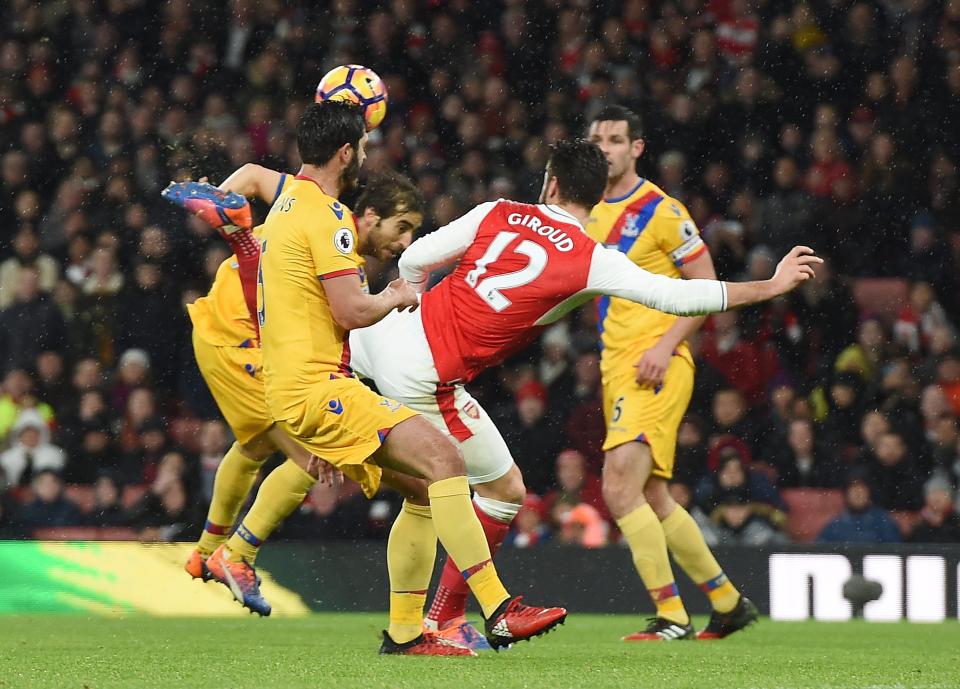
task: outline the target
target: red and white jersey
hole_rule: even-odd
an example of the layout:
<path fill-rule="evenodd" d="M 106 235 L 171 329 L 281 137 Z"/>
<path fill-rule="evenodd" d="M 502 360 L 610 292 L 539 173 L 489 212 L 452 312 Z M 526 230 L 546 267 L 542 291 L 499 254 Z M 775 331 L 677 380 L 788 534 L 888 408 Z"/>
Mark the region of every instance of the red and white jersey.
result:
<path fill-rule="evenodd" d="M 576 218 L 556 206 L 524 204 L 502 199 L 480 205 L 458 219 L 413 243 L 400 258 L 400 275 L 422 291 L 432 270 L 459 261 L 454 271 L 421 297 L 421 317 L 440 383 L 467 382 L 488 367 L 497 364 L 535 338 L 541 327 L 553 322 L 597 294 L 619 296 L 679 315 L 701 315 L 726 308 L 726 285 L 713 280 L 678 280 L 645 272 L 619 252 L 607 249 L 590 238 Z"/>

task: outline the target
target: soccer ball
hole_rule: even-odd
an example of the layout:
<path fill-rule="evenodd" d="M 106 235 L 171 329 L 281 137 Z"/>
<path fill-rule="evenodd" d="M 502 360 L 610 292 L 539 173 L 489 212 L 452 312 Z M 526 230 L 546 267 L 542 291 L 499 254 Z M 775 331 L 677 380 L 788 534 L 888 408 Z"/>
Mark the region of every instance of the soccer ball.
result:
<path fill-rule="evenodd" d="M 341 65 L 331 70 L 322 78 L 317 87 L 315 101 L 320 102 L 327 100 L 345 100 L 359 105 L 363 110 L 367 131 L 373 130 L 378 127 L 384 119 L 387 108 L 387 90 L 381 78 L 371 69 L 358 65 Z"/>

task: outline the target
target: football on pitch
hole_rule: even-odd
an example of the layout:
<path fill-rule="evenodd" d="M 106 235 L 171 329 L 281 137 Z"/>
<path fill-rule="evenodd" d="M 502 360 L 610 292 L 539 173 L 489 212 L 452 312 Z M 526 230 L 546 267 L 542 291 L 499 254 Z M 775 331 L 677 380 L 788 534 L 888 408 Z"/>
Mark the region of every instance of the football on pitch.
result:
<path fill-rule="evenodd" d="M 387 92 L 385 84 L 373 70 L 359 65 L 341 65 L 331 70 L 322 78 L 317 87 L 315 101 L 320 102 L 326 100 L 344 100 L 358 104 L 363 110 L 367 130 L 373 130 L 381 124 L 387 111 Z"/>

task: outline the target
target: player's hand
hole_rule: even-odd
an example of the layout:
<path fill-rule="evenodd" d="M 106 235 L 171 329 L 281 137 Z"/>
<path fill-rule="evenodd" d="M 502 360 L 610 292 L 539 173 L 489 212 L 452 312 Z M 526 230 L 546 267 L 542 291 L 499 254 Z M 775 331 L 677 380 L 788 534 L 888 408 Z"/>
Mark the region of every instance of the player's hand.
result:
<path fill-rule="evenodd" d="M 804 246 L 795 246 L 779 263 L 775 273 L 770 282 L 774 289 L 774 296 L 784 294 L 792 290 L 805 281 L 815 277 L 814 265 L 823 264 L 823 259 L 816 256 L 811 248 Z"/>
<path fill-rule="evenodd" d="M 663 384 L 664 377 L 673 354 L 672 349 L 667 349 L 658 344 L 645 352 L 641 358 L 635 365 L 636 370 L 635 377 L 638 384 L 644 388 L 655 388 Z"/>
<path fill-rule="evenodd" d="M 318 477 L 318 483 L 339 487 L 344 482 L 343 473 L 332 464 L 312 454 L 308 462 L 307 470 L 311 475 L 316 474 Z"/>
<path fill-rule="evenodd" d="M 388 292 L 393 300 L 397 311 L 415 311 L 419 305 L 419 297 L 412 285 L 402 278 L 397 278 L 389 283 L 384 292 Z"/>

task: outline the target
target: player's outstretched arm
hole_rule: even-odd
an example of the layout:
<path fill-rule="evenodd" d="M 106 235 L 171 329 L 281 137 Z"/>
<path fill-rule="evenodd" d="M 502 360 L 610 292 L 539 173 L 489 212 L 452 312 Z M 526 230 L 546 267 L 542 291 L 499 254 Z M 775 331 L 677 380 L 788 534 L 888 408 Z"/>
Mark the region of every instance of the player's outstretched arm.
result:
<path fill-rule="evenodd" d="M 406 280 L 399 278 L 390 282 L 384 290 L 377 294 L 371 295 L 364 292 L 359 277 L 354 274 L 325 279 L 322 282 L 333 316 L 337 323 L 346 330 L 351 330 L 367 327 L 379 321 L 394 309 L 404 310 L 417 308 L 419 302 L 417 294 L 413 288 Z"/>
<path fill-rule="evenodd" d="M 693 316 L 707 314 L 767 300 L 788 292 L 814 275 L 814 266 L 822 262 L 809 247 L 795 247 L 779 264 L 775 275 L 770 280 L 738 283 L 704 279 L 681 280 L 651 273 L 638 267 L 619 252 L 598 246 L 594 254 L 586 293 L 607 295 L 624 298 L 664 312 L 682 316 Z"/>
<path fill-rule="evenodd" d="M 823 263 L 823 259 L 817 257 L 811 247 L 795 246 L 779 263 L 773 277 L 765 281 L 744 282 L 740 283 L 732 282 L 726 283 L 728 304 L 726 308 L 733 308 L 771 299 L 789 292 L 807 280 L 815 276 L 815 266 Z"/>
<path fill-rule="evenodd" d="M 248 198 L 258 198 L 271 205 L 279 194 L 284 179 L 285 173 L 278 172 L 253 163 L 246 163 L 227 177 L 219 186 L 221 190 L 234 192 Z"/>

